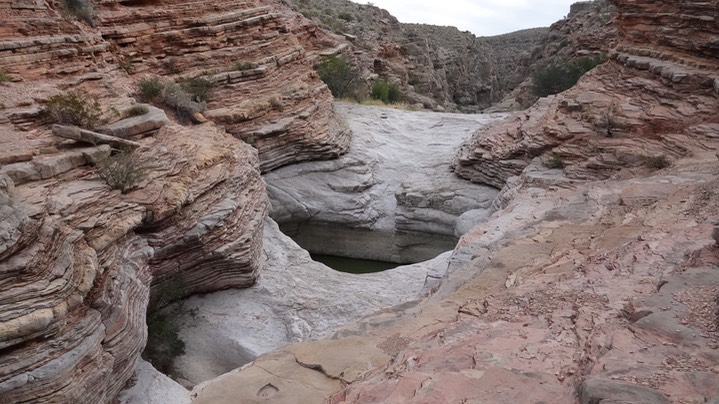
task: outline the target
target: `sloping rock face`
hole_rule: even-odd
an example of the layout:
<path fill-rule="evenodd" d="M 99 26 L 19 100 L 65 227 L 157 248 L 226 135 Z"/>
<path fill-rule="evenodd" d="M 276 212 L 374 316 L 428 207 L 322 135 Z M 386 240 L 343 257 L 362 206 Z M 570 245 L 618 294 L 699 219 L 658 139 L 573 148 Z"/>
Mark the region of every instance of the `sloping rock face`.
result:
<path fill-rule="evenodd" d="M 489 109 L 491 111 L 505 111 L 525 109 L 533 104 L 537 98 L 532 92 L 534 73 L 541 67 L 551 63 L 565 64 L 575 59 L 589 55 L 605 54 L 617 44 L 618 34 L 615 20 L 616 8 L 608 0 L 579 1 L 571 6 L 569 14 L 563 19 L 554 23 L 540 37 L 532 36 L 538 32 L 534 30 L 513 33 L 494 37 L 484 38 L 491 46 L 498 60 L 498 70 L 503 78 L 508 81 L 503 83 L 504 98 Z M 534 48 L 527 47 L 532 43 L 536 44 Z"/>
<path fill-rule="evenodd" d="M 624 34 L 620 43 L 610 53 L 611 60 L 583 77 L 576 86 L 562 94 L 541 100 L 528 110 L 517 114 L 502 124 L 478 134 L 464 146 L 458 156 L 455 167 L 457 174 L 473 181 L 500 187 L 511 177 L 520 174 L 534 157 L 542 156 L 547 164 L 562 168 L 567 177 L 575 179 L 604 179 L 619 175 L 622 169 L 652 164 L 652 159 L 665 156 L 670 160 L 688 155 L 687 144 L 712 138 L 718 122 L 716 115 L 719 71 L 714 43 L 719 33 L 707 16 L 717 16 L 714 6 L 700 2 L 682 3 L 681 12 L 675 2 L 640 2 L 625 6 L 617 4 L 619 28 Z M 690 23 L 705 29 L 690 42 L 681 27 Z M 663 30 L 671 8 L 680 19 L 669 24 L 678 28 Z"/>
<path fill-rule="evenodd" d="M 622 41 L 611 54 L 611 61 L 585 76 L 573 90 L 541 100 L 533 108 L 476 134 L 458 156 L 457 173 L 482 183 L 504 188 L 495 204 L 503 209 L 463 236 L 450 259 L 448 269 L 435 294 L 415 307 L 386 311 L 345 326 L 333 339 L 292 345 L 257 359 L 254 364 L 195 389 L 198 403 L 219 403 L 237 393 L 252 399 L 269 393 L 277 404 L 308 400 L 340 403 L 514 402 L 591 403 L 699 403 L 719 400 L 719 299 L 719 260 L 716 224 L 719 219 L 717 156 L 719 141 L 716 51 L 716 5 L 708 2 L 615 1 Z M 681 30 L 690 25 L 705 27 L 695 38 Z"/>
<path fill-rule="evenodd" d="M 263 225 L 269 206 L 260 172 L 298 160 L 333 157 L 343 152 L 349 140 L 346 124 L 335 118 L 330 93 L 311 69 L 313 52 L 330 44 L 299 16 L 273 2 L 220 2 L 213 4 L 171 1 L 158 5 L 142 2 L 104 2 L 96 6 L 92 26 L 67 13 L 55 2 L 0 1 L 0 65 L 5 79 L 0 84 L 0 351 L 0 395 L 7 402 L 96 403 L 111 401 L 131 376 L 146 340 L 145 314 L 150 294 L 166 294 L 169 290 L 174 298 L 254 284 L 258 275 Z M 80 90 L 99 101 L 111 135 L 119 129 L 140 145 L 132 157 L 143 164 L 144 178 L 125 193 L 111 189 L 98 175 L 96 165 L 112 153 L 108 145 L 92 145 L 54 137 L 41 112 L 42 102 L 70 90 Z M 178 79 L 205 76 L 219 85 L 206 114 L 212 121 L 187 128 L 160 117 L 145 126 L 127 121 L 112 125 L 135 101 L 129 97 L 140 77 L 163 75 Z M 252 70 L 234 70 L 234 61 L 254 63 Z M 254 143 L 258 151 L 237 138 Z M 313 41 L 299 42 L 313 35 Z"/>
<path fill-rule="evenodd" d="M 491 49 L 486 42 L 467 31 L 463 32 L 453 27 L 443 27 L 424 24 L 402 24 L 386 10 L 376 7 L 370 3 L 360 4 L 346 0 L 315 0 L 303 1 L 289 0 L 293 7 L 324 28 L 343 36 L 343 40 L 352 45 L 353 52 L 346 54 L 355 62 L 370 86 L 374 77 L 380 76 L 400 85 L 409 102 L 423 104 L 425 108 L 431 108 L 475 112 L 488 107 L 500 97 L 497 74 Z"/>
<path fill-rule="evenodd" d="M 533 28 L 505 34 L 481 38 L 489 45 L 496 60 L 496 64 L 499 88 L 504 92 L 511 91 L 526 79 L 531 65 L 542 51 L 544 43 L 550 30 L 549 28 Z"/>
<path fill-rule="evenodd" d="M 346 117 L 354 133 L 350 153 L 334 161 L 305 163 L 281 168 L 264 176 L 272 205 L 272 216 L 287 234 L 294 238 L 302 247 L 313 253 L 403 263 L 414 263 L 429 259 L 454 247 L 459 236 L 490 215 L 497 191 L 489 187 L 470 184 L 456 177 L 447 169 L 458 146 L 477 128 L 487 125 L 503 116 L 445 114 L 406 111 L 339 103 L 337 108 Z"/>
<path fill-rule="evenodd" d="M 221 403 L 239 395 L 257 403 L 271 384 L 274 403 L 289 403 L 301 401 L 342 403 L 511 402 L 595 403 L 600 401 L 629 403 L 700 402 L 719 396 L 718 324 L 719 258 L 712 234 L 719 216 L 715 154 L 719 143 L 713 140 L 711 152 L 697 149 L 693 157 L 655 175 L 623 181 L 601 181 L 557 187 L 527 180 L 507 207 L 463 237 L 452 255 L 444 281 L 432 298 L 412 308 L 395 308 L 355 322 L 338 331 L 333 339 L 288 346 L 258 359 L 250 366 L 207 383 L 194 390 L 197 403 Z"/>

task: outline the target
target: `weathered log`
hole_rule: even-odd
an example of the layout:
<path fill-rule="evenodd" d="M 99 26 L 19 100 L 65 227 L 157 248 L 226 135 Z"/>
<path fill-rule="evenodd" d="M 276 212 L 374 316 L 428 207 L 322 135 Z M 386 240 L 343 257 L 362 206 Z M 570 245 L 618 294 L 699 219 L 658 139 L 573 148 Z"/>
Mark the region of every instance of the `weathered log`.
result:
<path fill-rule="evenodd" d="M 114 148 L 124 149 L 125 148 L 130 148 L 134 149 L 140 147 L 140 143 L 124 139 L 114 136 L 99 133 L 71 126 L 67 126 L 56 124 L 52 126 L 52 133 L 57 136 L 89 143 L 94 145 L 107 144 Z"/>

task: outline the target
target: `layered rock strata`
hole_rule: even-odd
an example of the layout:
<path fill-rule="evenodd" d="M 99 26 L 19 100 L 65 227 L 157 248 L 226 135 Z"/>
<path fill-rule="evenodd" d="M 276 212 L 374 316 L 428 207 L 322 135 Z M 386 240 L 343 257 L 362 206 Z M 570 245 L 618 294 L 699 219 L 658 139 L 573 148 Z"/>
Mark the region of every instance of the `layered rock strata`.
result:
<path fill-rule="evenodd" d="M 148 171 L 139 188 L 123 194 L 112 190 L 99 178 L 92 164 L 110 155 L 110 147 L 60 141 L 48 150 L 27 149 L 32 160 L 3 166 L 5 190 L 2 207 L 3 242 L 0 305 L 3 314 L 0 338 L 4 353 L 0 358 L 0 392 L 10 402 L 30 402 L 42 398 L 43 402 L 103 402 L 112 399 L 130 377 L 146 341 L 145 314 L 152 280 L 155 288 L 181 284 L 181 290 L 173 291 L 176 297 L 230 287 L 241 287 L 253 284 L 257 276 L 262 225 L 267 206 L 255 152 L 210 123 L 188 129 L 175 124 L 166 125 L 152 137 L 141 140 L 142 146 L 132 157 L 148 163 Z M 33 135 L 53 143 L 47 127 L 32 130 Z M 38 177 L 20 175 L 29 167 L 40 173 Z M 13 132 L 11 124 L 3 128 Z"/>
<path fill-rule="evenodd" d="M 702 2 L 682 3 L 681 12 L 675 2 L 641 2 L 630 5 L 617 5 L 619 28 L 624 34 L 620 43 L 610 53 L 611 60 L 583 77 L 576 86 L 562 94 L 541 100 L 531 108 L 476 136 L 464 145 L 457 158 L 455 169 L 458 175 L 476 182 L 501 187 L 510 177 L 518 175 L 534 157 L 541 156 L 549 166 L 561 168 L 567 177 L 575 179 L 606 179 L 617 175 L 625 168 L 652 164 L 653 159 L 665 157 L 669 160 L 688 155 L 687 144 L 711 140 L 719 122 L 716 117 L 719 73 L 715 49 L 712 45 L 719 33 L 706 19 L 716 17 L 716 10 Z M 643 31 L 650 27 L 666 26 L 667 9 L 672 9 L 681 21 L 675 21 L 677 29 Z M 690 23 L 705 29 L 695 40 L 687 41 L 680 26 Z M 644 42 L 636 43 L 638 37 Z"/>
<path fill-rule="evenodd" d="M 42 2 L 30 3 L 17 1 L 7 3 L 9 16 L 0 33 L 0 68 L 14 80 L 89 75 L 100 80 L 99 69 L 124 69 L 140 77 L 159 75 L 178 81 L 201 77 L 213 82 L 217 87 L 208 101 L 207 117 L 224 127 L 230 133 L 256 147 L 260 152 L 261 169 L 265 171 L 298 161 L 333 158 L 345 152 L 349 141 L 349 130 L 332 108 L 331 95 L 312 68 L 318 47 L 334 47 L 337 43 L 321 31 L 296 22 L 297 16 L 275 1 L 244 1 L 219 2 L 208 7 L 182 0 L 163 2 L 162 8 L 150 3 L 130 1 L 104 2 L 94 7 L 93 28 L 75 20 L 73 14 L 57 5 Z M 312 37 L 312 41 L 304 43 L 299 39 Z M 291 31 L 290 27 L 298 29 L 298 37 Z"/>
<path fill-rule="evenodd" d="M 254 284 L 258 275 L 262 228 L 268 207 L 260 170 L 304 159 L 333 157 L 345 151 L 349 133 L 345 124 L 334 116 L 329 92 L 312 71 L 313 52 L 330 43 L 318 38 L 305 49 L 299 39 L 313 34 L 306 24 L 297 37 L 287 27 L 303 26 L 291 12 L 274 2 L 235 2 L 210 5 L 177 1 L 164 2 L 162 7 L 142 2 L 107 2 L 94 6 L 94 18 L 79 20 L 55 3 L 14 1 L 0 2 L 0 68 L 5 79 L 0 85 L 0 153 L 2 193 L 0 197 L 0 347 L 0 396 L 11 402 L 105 402 L 114 398 L 131 375 L 146 341 L 145 313 L 150 292 L 164 293 L 170 288 L 174 298 Z M 111 154 L 111 147 L 54 137 L 42 113 L 42 102 L 73 89 L 83 91 L 87 99 L 96 98 L 109 125 L 98 130 L 140 144 L 133 157 L 142 164 L 143 179 L 124 193 L 114 190 L 98 177 L 96 165 Z M 167 122 L 160 111 L 150 108 L 149 118 L 117 120 L 135 101 L 128 97 L 141 77 L 168 76 L 177 81 L 202 76 L 218 83 L 206 115 L 214 121 L 190 127 Z M 250 62 L 252 69 L 236 69 L 234 62 Z M 235 138 L 244 138 L 258 147 L 261 158 L 253 148 Z"/>
<path fill-rule="evenodd" d="M 586 75 L 572 90 L 542 100 L 530 109 L 479 132 L 461 151 L 454 167 L 458 173 L 477 182 L 504 188 L 496 201 L 501 210 L 463 236 L 450 258 L 447 272 L 433 296 L 413 307 L 386 311 L 345 326 L 333 339 L 291 345 L 257 359 L 253 364 L 195 389 L 197 403 L 219 403 L 231 396 L 270 397 L 279 404 L 306 400 L 336 403 L 387 402 L 565 402 L 569 403 L 624 402 L 710 402 L 719 400 L 719 322 L 719 279 L 715 224 L 719 220 L 716 161 L 719 148 L 717 69 L 713 45 L 719 36 L 715 25 L 716 5 L 710 2 L 612 1 L 618 12 L 620 43 L 611 54 L 611 61 Z M 703 29 L 693 37 L 682 34 L 689 24 Z"/>
<path fill-rule="evenodd" d="M 348 120 L 353 131 L 352 151 L 336 161 L 316 162 L 285 167 L 265 175 L 269 196 L 272 203 L 272 216 L 288 235 L 292 236 L 302 247 L 314 253 L 405 263 L 419 262 L 453 248 L 458 237 L 489 215 L 496 191 L 486 186 L 470 185 L 454 176 L 447 168 L 457 147 L 469 134 L 501 116 L 443 114 L 403 111 L 338 103 L 337 108 Z"/>
<path fill-rule="evenodd" d="M 533 182 L 529 174 L 507 206 L 463 237 L 449 260 L 448 271 L 434 296 L 414 307 L 389 309 L 341 328 L 332 339 L 291 345 L 256 359 L 251 365 L 196 387 L 196 403 L 222 403 L 233 397 L 246 397 L 249 403 L 269 397 L 276 403 L 310 402 L 357 403 L 371 402 L 408 403 L 471 401 L 533 403 L 540 401 L 563 403 L 624 402 L 705 402 L 719 397 L 718 313 L 719 259 L 712 234 L 719 216 L 715 154 L 719 146 L 715 139 L 710 150 L 694 149 L 693 158 L 679 161 L 675 167 L 646 177 L 621 181 L 571 182 Z M 536 165 L 537 173 L 547 171 Z"/>

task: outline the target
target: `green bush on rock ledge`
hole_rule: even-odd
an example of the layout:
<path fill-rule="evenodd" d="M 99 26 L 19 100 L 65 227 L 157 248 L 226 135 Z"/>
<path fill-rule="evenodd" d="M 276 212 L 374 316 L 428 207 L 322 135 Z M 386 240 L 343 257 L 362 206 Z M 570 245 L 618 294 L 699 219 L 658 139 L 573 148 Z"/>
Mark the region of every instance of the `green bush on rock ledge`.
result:
<path fill-rule="evenodd" d="M 389 83 L 387 80 L 381 79 L 374 82 L 371 94 L 373 99 L 379 100 L 386 104 L 393 104 L 399 102 L 403 99 L 403 95 L 400 88 L 398 84 L 394 83 Z"/>
<path fill-rule="evenodd" d="M 82 91 L 79 90 L 53 96 L 46 103 L 43 109 L 43 113 L 52 121 L 56 123 L 63 124 L 72 125 L 87 129 L 93 129 L 99 125 L 101 120 L 101 110 L 99 102 Z"/>
<path fill-rule="evenodd" d="M 359 71 L 350 65 L 344 57 L 335 55 L 331 55 L 326 57 L 318 64 L 315 67 L 321 79 L 329 88 L 335 98 L 345 98 L 360 99 L 360 85 L 361 81 Z"/>
<path fill-rule="evenodd" d="M 562 92 L 574 86 L 581 77 L 587 72 L 600 64 L 606 62 L 607 58 L 603 55 L 596 55 L 594 56 L 587 56 L 570 61 L 556 62 L 551 62 L 540 67 L 533 75 L 533 82 L 532 93 L 538 97 L 544 97 Z"/>
<path fill-rule="evenodd" d="M 148 172 L 152 170 L 153 166 L 148 163 L 133 151 L 129 150 L 123 150 L 98 162 L 98 176 L 102 179 L 113 189 L 120 190 L 123 194 L 135 188 L 143 180 L 147 177 Z"/>

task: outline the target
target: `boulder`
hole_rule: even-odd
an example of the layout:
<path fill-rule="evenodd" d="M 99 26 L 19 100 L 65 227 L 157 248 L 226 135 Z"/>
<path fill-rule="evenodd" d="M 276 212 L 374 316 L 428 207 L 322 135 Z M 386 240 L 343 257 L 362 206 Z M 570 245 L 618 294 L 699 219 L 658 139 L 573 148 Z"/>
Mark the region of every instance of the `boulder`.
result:
<path fill-rule="evenodd" d="M 146 108 L 148 112 L 142 115 L 128 117 L 105 126 L 98 129 L 101 133 L 125 139 L 153 132 L 165 125 L 168 121 L 166 113 L 161 109 L 148 104 L 137 104 L 133 107 Z"/>
<path fill-rule="evenodd" d="M 580 403 L 586 404 L 670 404 L 669 399 L 663 394 L 651 388 L 629 383 L 609 380 L 595 379 L 591 379 L 583 383 L 580 387 Z"/>

